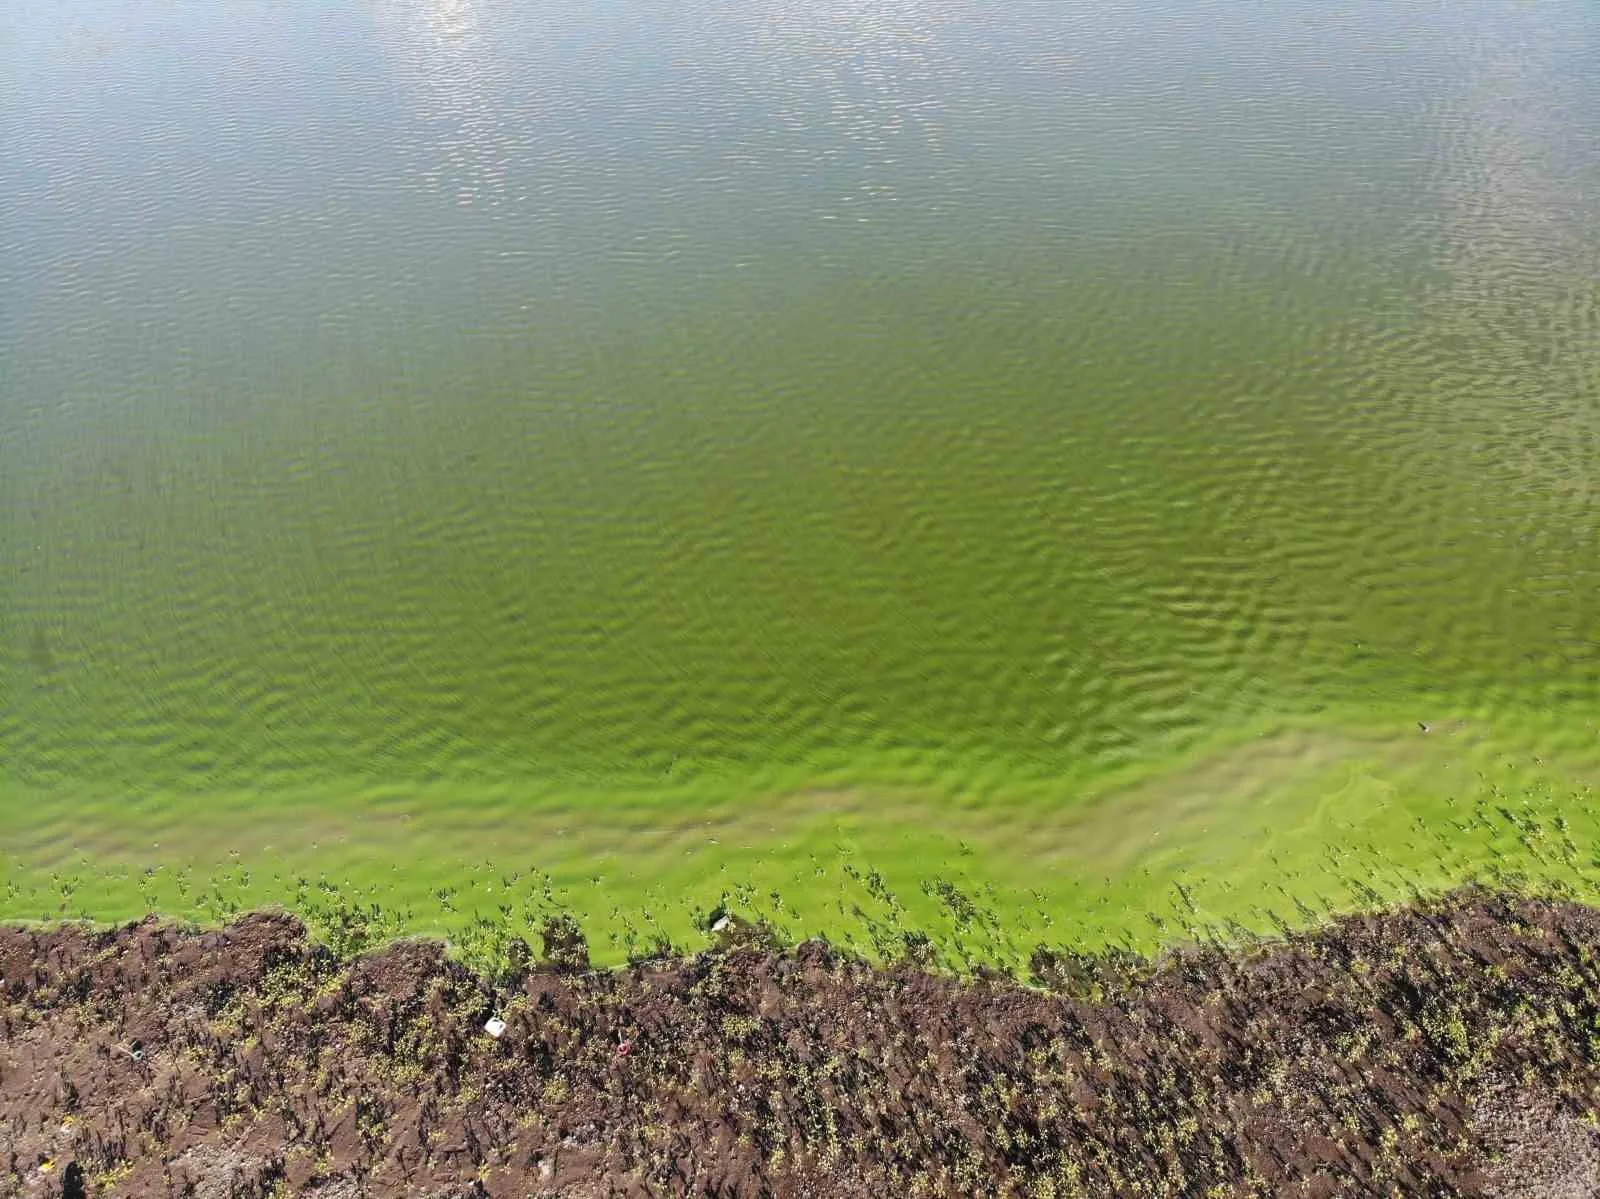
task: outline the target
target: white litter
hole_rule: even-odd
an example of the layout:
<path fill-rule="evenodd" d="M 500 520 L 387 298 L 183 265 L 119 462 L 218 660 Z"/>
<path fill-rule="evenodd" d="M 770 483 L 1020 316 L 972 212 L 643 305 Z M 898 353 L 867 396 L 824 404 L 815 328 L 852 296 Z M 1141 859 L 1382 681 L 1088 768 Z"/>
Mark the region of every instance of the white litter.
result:
<path fill-rule="evenodd" d="M 714 922 L 711 927 L 711 931 L 719 933 L 729 927 L 732 923 L 731 918 L 727 915 L 723 915 Z"/>
<path fill-rule="evenodd" d="M 497 1017 L 491 1017 L 484 1026 L 484 1031 L 493 1038 L 499 1039 L 504 1033 L 508 1027 L 505 1021 Z"/>

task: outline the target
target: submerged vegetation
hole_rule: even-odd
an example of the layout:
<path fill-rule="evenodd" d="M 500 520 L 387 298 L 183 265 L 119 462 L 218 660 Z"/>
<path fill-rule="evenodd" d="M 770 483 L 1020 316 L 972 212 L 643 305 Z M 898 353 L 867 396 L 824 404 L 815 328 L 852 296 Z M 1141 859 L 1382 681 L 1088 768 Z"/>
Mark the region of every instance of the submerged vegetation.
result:
<path fill-rule="evenodd" d="M 654 881 L 628 875 L 615 859 L 596 859 L 586 874 L 564 862 L 555 870 L 512 866 L 504 854 L 418 876 L 397 867 L 302 874 L 265 855 L 232 854 L 220 869 L 104 866 L 86 854 L 47 873 L 0 856 L 0 918 L 113 922 L 151 913 L 217 927 L 248 911 L 279 906 L 295 914 L 340 958 L 367 952 L 407 935 L 443 938 L 468 967 L 496 978 L 516 968 L 513 959 L 541 950 L 573 969 L 690 955 L 727 938 L 710 930 L 719 916 L 777 946 L 823 936 L 840 950 L 879 963 L 907 962 L 964 977 L 992 969 L 1024 977 L 1042 945 L 1057 955 L 1152 954 L 1174 944 L 1244 944 L 1317 925 L 1343 913 L 1394 906 L 1468 884 L 1534 889 L 1580 902 L 1600 903 L 1600 811 L 1590 788 L 1529 781 L 1517 789 L 1507 782 L 1481 776 L 1468 786 L 1475 799 L 1446 798 L 1430 816 L 1401 821 L 1398 805 L 1369 804 L 1315 827 L 1288 824 L 1259 841 L 1239 834 L 1234 857 L 1206 859 L 1189 848 L 1109 861 L 1103 880 L 1053 867 L 1003 877 L 988 853 L 959 841 L 950 852 L 878 860 L 859 847 L 871 841 L 840 831 L 832 855 L 730 853 L 716 869 L 693 875 L 683 868 Z"/>

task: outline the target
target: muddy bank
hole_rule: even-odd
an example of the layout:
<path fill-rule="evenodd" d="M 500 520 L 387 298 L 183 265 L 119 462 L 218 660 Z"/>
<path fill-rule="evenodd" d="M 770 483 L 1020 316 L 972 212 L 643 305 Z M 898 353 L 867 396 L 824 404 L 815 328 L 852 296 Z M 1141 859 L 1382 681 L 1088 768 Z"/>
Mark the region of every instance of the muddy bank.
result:
<path fill-rule="evenodd" d="M 296 920 L 264 913 L 211 933 L 146 922 L 113 931 L 0 929 L 0 1195 L 260 1196 L 943 1195 L 1588 1195 L 1600 1192 L 1600 912 L 1578 906 L 1470 891 L 1422 908 L 1354 919 L 1281 943 L 1233 951 L 1185 950 L 1157 963 L 1035 955 L 1036 990 L 999 978 L 966 984 L 905 969 L 878 970 L 812 943 L 782 952 L 746 947 L 610 972 L 539 969 L 498 985 L 473 976 L 430 944 L 408 943 L 347 964 L 309 943 Z M 492 1015 L 507 1025 L 498 1040 L 483 1029 Z"/>

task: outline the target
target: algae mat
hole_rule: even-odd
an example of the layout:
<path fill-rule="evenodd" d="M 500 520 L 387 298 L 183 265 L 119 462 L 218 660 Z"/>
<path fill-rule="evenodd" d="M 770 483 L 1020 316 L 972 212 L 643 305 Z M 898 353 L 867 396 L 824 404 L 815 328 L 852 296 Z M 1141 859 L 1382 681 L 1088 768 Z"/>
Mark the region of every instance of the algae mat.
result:
<path fill-rule="evenodd" d="M 148 904 L 201 916 L 241 902 L 300 901 L 320 881 L 381 899 L 415 928 L 453 927 L 517 893 L 572 906 L 623 944 L 653 922 L 679 936 L 724 893 L 803 932 L 873 937 L 873 905 L 964 927 L 957 890 L 1021 926 L 1092 940 L 1173 936 L 1194 916 L 1241 921 L 1507 865 L 1588 885 L 1600 691 L 1600 95 L 1585 4 L 1159 4 L 514 4 L 499 0 L 127 6 L 75 0 L 6 16 L 0 79 L 0 822 L 9 915 L 128 915 Z"/>

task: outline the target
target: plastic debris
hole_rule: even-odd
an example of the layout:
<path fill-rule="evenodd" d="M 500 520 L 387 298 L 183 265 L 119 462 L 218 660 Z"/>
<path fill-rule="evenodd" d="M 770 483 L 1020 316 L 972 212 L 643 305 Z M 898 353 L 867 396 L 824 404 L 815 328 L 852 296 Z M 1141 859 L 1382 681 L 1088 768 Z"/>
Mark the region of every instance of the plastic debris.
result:
<path fill-rule="evenodd" d="M 508 1027 L 505 1021 L 496 1016 L 489 1019 L 484 1026 L 484 1031 L 493 1038 L 497 1039 L 501 1037 Z"/>
<path fill-rule="evenodd" d="M 720 933 L 730 927 L 732 923 L 732 918 L 728 915 L 724 914 L 717 919 L 711 926 L 711 931 L 715 933 Z"/>

